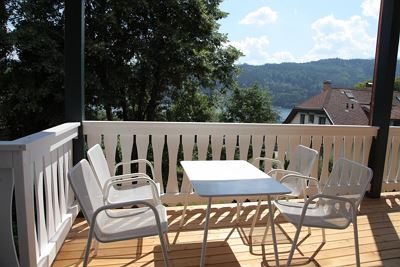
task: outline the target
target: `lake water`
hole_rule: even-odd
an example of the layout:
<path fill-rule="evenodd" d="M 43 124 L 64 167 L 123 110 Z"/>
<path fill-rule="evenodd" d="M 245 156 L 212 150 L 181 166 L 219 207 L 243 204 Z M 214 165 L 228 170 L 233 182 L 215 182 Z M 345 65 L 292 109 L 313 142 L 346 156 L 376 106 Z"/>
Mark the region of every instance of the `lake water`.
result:
<path fill-rule="evenodd" d="M 291 110 L 291 109 L 281 107 L 277 106 L 273 106 L 273 109 L 277 112 L 278 112 L 279 117 L 280 117 L 278 121 L 280 123 L 284 121 L 287 117 L 289 114 Z"/>

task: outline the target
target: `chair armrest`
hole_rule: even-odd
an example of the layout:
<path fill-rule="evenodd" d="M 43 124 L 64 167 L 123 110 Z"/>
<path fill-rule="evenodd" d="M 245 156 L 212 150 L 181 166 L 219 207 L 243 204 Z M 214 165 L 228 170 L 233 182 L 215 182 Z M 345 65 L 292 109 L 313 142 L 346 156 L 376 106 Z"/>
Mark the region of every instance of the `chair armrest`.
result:
<path fill-rule="evenodd" d="M 93 215 L 92 215 L 90 228 L 93 229 L 96 223 L 96 219 L 99 213 L 102 211 L 113 209 L 122 208 L 127 206 L 140 205 L 146 206 L 150 208 L 154 214 L 158 228 L 161 230 L 161 221 L 157 210 L 155 206 L 150 203 L 145 201 L 136 200 L 134 201 L 122 202 L 110 204 L 105 205 L 100 207 L 94 211 Z"/>
<path fill-rule="evenodd" d="M 151 185 L 152 189 L 153 195 L 154 200 L 159 204 L 161 203 L 160 197 L 160 193 L 156 184 L 148 175 L 141 173 L 136 173 L 134 174 L 130 174 L 114 176 L 108 179 L 105 184 L 102 190 L 103 196 L 103 202 L 107 202 L 110 189 L 113 185 L 118 184 L 122 182 L 127 182 L 142 181 L 147 182 Z"/>
<path fill-rule="evenodd" d="M 294 171 L 282 169 L 278 168 L 279 169 L 272 169 L 266 174 L 271 176 L 275 173 L 282 173 L 284 175 L 292 174 L 297 175 L 295 174 L 301 175 L 301 173 Z"/>
<path fill-rule="evenodd" d="M 320 187 L 319 180 L 313 177 L 305 176 L 300 174 L 292 173 L 291 173 L 286 175 L 281 178 L 280 183 L 286 182 L 284 181 L 286 180 L 295 179 L 299 179 L 311 181 L 315 182 L 317 186 L 318 192 L 319 193 L 321 192 Z"/>
<path fill-rule="evenodd" d="M 116 172 L 118 168 L 118 167 L 122 166 L 127 165 L 138 163 L 144 162 L 143 163 L 150 167 L 151 173 L 152 175 L 150 176 L 154 179 L 155 177 L 154 172 L 154 168 L 151 162 L 145 159 L 135 159 L 137 160 L 132 160 L 127 162 L 123 162 L 117 163 L 114 167 L 114 176 Z"/>
<path fill-rule="evenodd" d="M 277 164 L 279 169 L 283 169 L 283 165 L 281 161 L 280 160 L 264 157 L 256 157 L 258 158 L 254 158 L 256 159 L 254 160 L 265 161 Z"/>
<path fill-rule="evenodd" d="M 104 184 L 103 189 L 110 183 L 115 181 L 119 181 L 118 182 L 117 184 L 121 183 L 130 182 L 132 177 L 139 177 L 139 176 L 151 178 L 146 174 L 144 173 L 131 173 L 129 174 L 125 174 L 112 176 L 105 181 Z M 115 182 L 114 184 L 116 184 Z"/>

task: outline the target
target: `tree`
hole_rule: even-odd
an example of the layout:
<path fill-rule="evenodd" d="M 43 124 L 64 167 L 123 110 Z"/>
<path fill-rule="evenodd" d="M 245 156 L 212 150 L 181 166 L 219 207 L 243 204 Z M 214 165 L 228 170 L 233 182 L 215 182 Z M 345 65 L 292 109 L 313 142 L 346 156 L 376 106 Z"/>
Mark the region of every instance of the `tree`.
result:
<path fill-rule="evenodd" d="M 199 88 L 221 89 L 228 88 L 235 84 L 236 68 L 233 63 L 242 54 L 232 46 L 226 46 L 227 36 L 218 32 L 219 25 L 217 21 L 227 15 L 219 9 L 220 0 L 199 1 L 176 0 L 165 1 L 149 0 L 137 0 L 134 5 L 129 0 L 115 1 L 94 0 L 87 2 L 87 68 L 90 77 L 95 77 L 92 84 L 88 84 L 88 92 L 93 92 L 90 97 L 97 96 L 97 103 L 105 106 L 106 110 L 114 108 L 121 109 L 123 119 L 138 120 L 152 120 L 159 119 L 162 102 L 167 98 L 173 99 L 174 94 L 182 89 L 184 84 L 198 84 Z"/>
<path fill-rule="evenodd" d="M 222 121 L 235 122 L 260 123 L 271 122 L 276 122 L 278 114 L 272 110 L 271 105 L 271 98 L 267 89 L 265 88 L 261 88 L 256 82 L 252 87 L 244 88 L 237 87 L 233 90 L 232 94 L 228 99 L 225 108 L 222 113 Z"/>
<path fill-rule="evenodd" d="M 360 89 L 365 88 L 367 83 L 373 84 L 371 83 L 374 81 L 370 80 L 367 80 L 356 84 L 354 87 Z M 394 83 L 394 90 L 396 91 L 400 91 L 400 77 L 396 77 Z"/>
<path fill-rule="evenodd" d="M 14 56 L 7 62 L 7 69 L 1 79 L 1 100 L 0 111 L 7 134 L 10 139 L 20 137 L 63 122 L 64 107 L 63 100 L 64 93 L 63 84 L 64 79 L 63 46 L 63 5 L 64 1 L 58 0 L 42 0 L 38 1 L 20 0 L 19 1 L 9 1 L 10 21 L 14 27 L 13 31 L 9 33 L 12 38 L 14 50 Z"/>
<path fill-rule="evenodd" d="M 171 104 L 167 104 L 166 113 L 166 119 L 169 121 L 186 121 L 201 122 L 214 121 L 218 120 L 216 109 L 212 100 L 213 99 L 197 89 L 197 87 L 192 87 L 189 85 L 183 86 L 183 88 L 180 92 L 176 92 L 173 100 L 170 100 Z"/>

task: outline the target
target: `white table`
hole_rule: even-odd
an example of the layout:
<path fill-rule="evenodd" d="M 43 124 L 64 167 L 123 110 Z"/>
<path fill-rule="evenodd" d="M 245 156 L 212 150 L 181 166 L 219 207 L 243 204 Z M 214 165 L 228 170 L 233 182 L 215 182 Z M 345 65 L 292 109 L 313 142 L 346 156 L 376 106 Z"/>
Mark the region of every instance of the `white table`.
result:
<path fill-rule="evenodd" d="M 182 166 L 195 191 L 199 196 L 208 198 L 208 203 L 207 207 L 201 256 L 200 262 L 200 266 L 203 267 L 205 263 L 206 248 L 212 197 L 235 196 L 267 195 L 268 203 L 268 207 L 270 211 L 272 210 L 271 195 L 289 194 L 290 190 L 263 172 L 253 165 L 245 161 L 239 160 L 224 160 L 220 161 L 214 160 L 208 161 L 181 161 Z M 273 217 L 273 213 L 269 212 L 270 216 L 271 228 L 276 265 L 279 266 L 279 262 Z"/>

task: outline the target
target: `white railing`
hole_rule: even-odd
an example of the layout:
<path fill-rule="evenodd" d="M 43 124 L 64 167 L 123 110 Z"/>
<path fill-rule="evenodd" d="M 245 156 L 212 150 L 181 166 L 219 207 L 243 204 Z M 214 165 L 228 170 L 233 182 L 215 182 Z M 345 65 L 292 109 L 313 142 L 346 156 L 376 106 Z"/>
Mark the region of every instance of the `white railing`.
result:
<path fill-rule="evenodd" d="M 78 207 L 73 205 L 74 197 L 68 183 L 67 172 L 72 167 L 72 140 L 78 136 L 79 123 L 67 123 L 11 142 L 0 142 L 0 206 L 2 212 L 0 218 L 0 235 L 2 240 L 0 247 L 2 255 L 0 262 L 0 266 L 18 266 L 18 261 L 14 246 L 12 227 L 12 195 L 14 190 L 18 235 L 19 266 L 46 266 L 50 266 L 70 229 L 78 211 Z"/>
<path fill-rule="evenodd" d="M 210 123 L 147 122 L 125 122 L 83 121 L 83 130 L 87 138 L 88 148 L 97 143 L 103 143 L 108 163 L 112 171 L 115 162 L 117 147 L 120 147 L 123 161 L 132 159 L 132 150 L 136 149 L 138 158 L 148 158 L 148 150 L 152 150 L 156 181 L 162 184 L 163 202 L 169 205 L 175 205 L 183 202 L 188 181 L 184 176 L 181 188 L 177 178 L 178 156 L 180 148 L 185 160 L 192 160 L 193 151 L 197 149 L 198 159 L 206 159 L 208 154 L 214 159 L 220 159 L 224 147 L 226 152 L 226 159 L 234 159 L 236 153 L 240 159 L 248 160 L 248 153 L 250 146 L 252 150 L 252 158 L 260 156 L 263 150 L 263 155 L 270 157 L 274 155 L 281 160 L 290 160 L 290 154 L 299 143 L 314 148 L 321 152 L 319 164 L 314 165 L 312 176 L 319 177 L 322 185 L 328 176 L 330 162 L 335 161 L 340 157 L 345 157 L 367 165 L 372 138 L 377 134 L 377 128 L 368 126 L 330 126 L 308 125 L 266 124 Z M 162 174 L 163 151 L 166 146 L 168 150 L 168 171 L 166 188 L 163 187 Z M 191 201 L 202 201 L 191 194 Z M 130 168 L 125 168 L 123 172 L 128 173 Z M 145 171 L 142 165 L 140 171 Z M 257 166 L 258 162 L 254 162 Z"/>
<path fill-rule="evenodd" d="M 400 190 L 400 159 L 399 155 L 400 149 L 399 151 L 400 145 L 400 127 L 390 127 L 389 130 L 387 149 L 385 160 L 385 165 L 383 178 L 382 191 Z"/>

